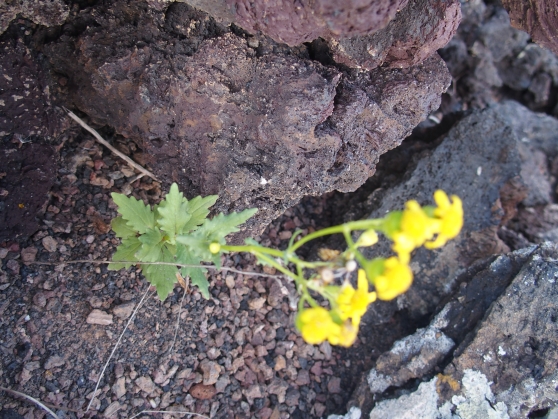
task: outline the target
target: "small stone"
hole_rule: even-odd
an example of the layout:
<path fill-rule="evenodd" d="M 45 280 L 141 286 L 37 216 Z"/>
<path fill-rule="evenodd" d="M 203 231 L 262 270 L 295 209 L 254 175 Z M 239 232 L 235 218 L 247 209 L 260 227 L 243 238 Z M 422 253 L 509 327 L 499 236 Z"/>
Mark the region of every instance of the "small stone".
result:
<path fill-rule="evenodd" d="M 51 253 L 56 252 L 57 248 L 57 240 L 50 236 L 47 236 L 42 239 L 42 244 L 45 249 L 46 250 Z"/>
<path fill-rule="evenodd" d="M 231 275 L 227 275 L 225 279 L 225 282 L 228 288 L 231 289 L 235 287 L 235 283 L 234 276 Z"/>
<path fill-rule="evenodd" d="M 197 384 L 191 388 L 189 392 L 191 396 L 197 399 L 204 400 L 208 400 L 214 397 L 216 393 L 215 387 L 211 385 Z"/>
<path fill-rule="evenodd" d="M 254 399 L 263 397 L 262 391 L 260 385 L 256 384 L 251 386 L 248 389 L 244 390 L 244 394 L 248 400 L 250 404 L 253 404 Z"/>
<path fill-rule="evenodd" d="M 326 359 L 326 360 L 330 360 L 332 355 L 332 349 L 330 344 L 326 341 L 324 341 L 319 347 L 320 351 L 325 355 Z"/>
<path fill-rule="evenodd" d="M 126 303 L 117 306 L 113 308 L 113 314 L 118 317 L 122 319 L 127 319 L 132 313 L 135 307 L 135 303 Z"/>
<path fill-rule="evenodd" d="M 20 271 L 20 267 L 19 263 L 15 260 L 14 259 L 10 259 L 6 264 L 7 267 L 13 274 L 18 275 Z"/>
<path fill-rule="evenodd" d="M 153 382 L 150 377 L 142 376 L 135 380 L 135 384 L 143 391 L 149 395 L 151 395 L 157 388 L 157 387 Z"/>
<path fill-rule="evenodd" d="M 336 394 L 341 393 L 341 382 L 340 378 L 336 377 L 332 377 L 327 384 L 328 392 L 332 394 Z"/>
<path fill-rule="evenodd" d="M 279 234 L 279 238 L 282 240 L 287 240 L 291 238 L 292 236 L 292 232 L 290 231 L 281 231 Z"/>
<path fill-rule="evenodd" d="M 4 259 L 7 255 L 9 252 L 10 251 L 6 248 L 0 248 L 0 259 Z"/>
<path fill-rule="evenodd" d="M 285 403 L 288 404 L 286 405 L 291 407 L 296 406 L 299 404 L 300 392 L 293 388 L 289 390 L 288 390 L 286 394 Z"/>
<path fill-rule="evenodd" d="M 104 416 L 107 418 L 109 418 L 115 415 L 122 407 L 119 402 L 115 401 L 114 401 L 106 408 L 104 412 Z"/>
<path fill-rule="evenodd" d="M 89 299 L 88 301 L 92 308 L 98 308 L 102 307 L 103 303 L 103 301 L 100 297 L 94 296 L 90 298 Z"/>
<path fill-rule="evenodd" d="M 275 363 L 274 370 L 276 371 L 280 371 L 286 368 L 286 360 L 282 355 L 278 355 L 275 359 Z"/>
<path fill-rule="evenodd" d="M 256 355 L 259 357 L 263 357 L 268 355 L 268 352 L 265 346 L 257 346 L 256 349 Z"/>
<path fill-rule="evenodd" d="M 92 244 L 95 240 L 95 236 L 93 235 L 88 235 L 85 240 L 88 244 Z"/>
<path fill-rule="evenodd" d="M 46 298 L 45 293 L 41 292 L 38 292 L 33 298 L 33 303 L 39 307 L 45 307 L 47 299 Z"/>
<path fill-rule="evenodd" d="M 27 263 L 35 261 L 38 250 L 36 247 L 32 246 L 22 249 L 21 254 L 21 260 L 25 263 Z"/>
<path fill-rule="evenodd" d="M 105 325 L 109 325 L 113 323 L 113 316 L 103 311 L 96 309 L 95 308 L 88 316 L 86 320 L 87 323 L 90 324 Z"/>
<path fill-rule="evenodd" d="M 216 383 L 223 368 L 218 364 L 214 362 L 205 360 L 200 364 L 200 367 L 203 372 L 203 384 L 209 386 L 207 385 L 212 385 Z"/>
<path fill-rule="evenodd" d="M 300 386 L 307 385 L 311 382 L 310 381 L 309 372 L 306 370 L 299 370 L 298 373 L 296 381 L 296 384 Z"/>
<path fill-rule="evenodd" d="M 321 403 L 317 402 L 314 405 L 315 416 L 318 417 L 322 417 L 325 411 L 326 407 L 326 406 Z"/>
<path fill-rule="evenodd" d="M 61 357 L 57 355 L 53 355 L 55 356 L 52 356 L 46 361 L 44 365 L 44 369 L 48 370 L 57 367 L 61 366 L 65 364 L 65 360 Z"/>
<path fill-rule="evenodd" d="M 125 395 L 126 394 L 125 381 L 125 377 L 119 377 L 111 389 L 117 399 L 118 399 Z"/>
<path fill-rule="evenodd" d="M 258 297 L 260 298 L 256 298 L 249 301 L 249 308 L 252 310 L 259 310 L 264 306 L 266 299 L 262 297 Z"/>
<path fill-rule="evenodd" d="M 230 380 L 228 376 L 227 375 L 223 375 L 225 376 L 220 377 L 218 381 L 217 381 L 215 385 L 216 391 L 217 392 L 219 393 L 224 391 L 226 387 L 230 384 Z"/>

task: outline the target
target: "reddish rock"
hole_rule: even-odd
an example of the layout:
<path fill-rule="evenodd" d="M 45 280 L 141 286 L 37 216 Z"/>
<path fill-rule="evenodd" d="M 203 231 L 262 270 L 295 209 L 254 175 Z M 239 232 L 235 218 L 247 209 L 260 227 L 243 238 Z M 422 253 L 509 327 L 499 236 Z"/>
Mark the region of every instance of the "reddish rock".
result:
<path fill-rule="evenodd" d="M 194 398 L 202 400 L 207 400 L 211 399 L 216 395 L 216 391 L 215 386 L 211 385 L 197 384 L 190 388 L 189 392 Z"/>
<path fill-rule="evenodd" d="M 524 30 L 530 34 L 534 41 L 558 54 L 558 15 L 556 11 L 556 0 L 533 0 L 529 1 L 521 0 L 502 0 L 502 5 L 508 10 L 510 17 L 512 26 L 518 29 Z"/>
<path fill-rule="evenodd" d="M 327 38 L 334 61 L 353 67 L 372 69 L 382 65 L 395 68 L 405 68 L 422 62 L 448 43 L 456 32 L 461 19 L 461 10 L 459 0 L 440 1 L 436 0 L 422 0 L 410 2 L 385 28 L 371 35 L 354 37 Z"/>

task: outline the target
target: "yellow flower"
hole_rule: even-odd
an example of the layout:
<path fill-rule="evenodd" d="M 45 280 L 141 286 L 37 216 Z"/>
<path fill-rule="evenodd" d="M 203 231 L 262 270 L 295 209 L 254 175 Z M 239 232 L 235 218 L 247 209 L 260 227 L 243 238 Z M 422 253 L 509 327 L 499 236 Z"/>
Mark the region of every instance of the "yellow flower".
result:
<path fill-rule="evenodd" d="M 454 195 L 451 196 L 452 203 L 445 192 L 441 190 L 437 190 L 434 195 L 434 200 L 438 206 L 434 211 L 434 216 L 440 220 L 440 228 L 436 240 L 425 244 L 426 248 L 431 249 L 438 248 L 446 244 L 447 241 L 456 237 L 459 233 L 463 225 L 463 214 L 462 201 L 458 196 Z"/>
<path fill-rule="evenodd" d="M 399 260 L 395 257 L 389 257 L 384 264 L 384 272 L 374 279 L 374 285 L 379 299 L 384 300 L 391 300 L 408 290 L 412 283 L 413 277 L 412 271 L 408 265 Z"/>
<path fill-rule="evenodd" d="M 334 322 L 329 312 L 325 308 L 319 307 L 314 307 L 303 310 L 299 314 L 296 323 L 304 340 L 310 344 L 319 344 L 326 340 L 332 339 L 338 341 L 341 334 L 341 326 Z"/>
<path fill-rule="evenodd" d="M 353 325 L 358 325 L 362 316 L 363 316 L 367 309 L 369 304 L 376 300 L 376 292 L 368 292 L 369 285 L 364 269 L 359 269 L 358 274 L 357 289 L 355 290 L 351 284 L 346 283 L 342 286 L 341 291 L 336 301 L 338 306 L 339 314 L 342 320 L 352 319 Z"/>
<path fill-rule="evenodd" d="M 350 347 L 355 341 L 358 334 L 358 326 L 349 321 L 345 321 L 340 327 L 338 335 L 331 335 L 328 339 L 331 345 L 336 345 L 346 347 Z"/>
<path fill-rule="evenodd" d="M 416 200 L 411 200 L 406 203 L 406 207 L 403 212 L 399 231 L 393 234 L 393 242 L 394 240 L 393 250 L 396 252 L 403 263 L 408 263 L 410 259 L 410 254 L 414 249 L 423 245 L 426 240 L 430 240 L 439 231 L 440 225 L 440 221 L 429 217 Z"/>

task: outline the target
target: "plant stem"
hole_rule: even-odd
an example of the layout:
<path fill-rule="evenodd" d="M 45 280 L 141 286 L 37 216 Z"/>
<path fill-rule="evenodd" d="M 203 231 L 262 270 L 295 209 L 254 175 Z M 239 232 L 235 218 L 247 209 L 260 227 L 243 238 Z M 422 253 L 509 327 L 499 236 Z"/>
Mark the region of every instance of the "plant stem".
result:
<path fill-rule="evenodd" d="M 378 229 L 383 224 L 383 219 L 370 219 L 368 220 L 361 220 L 349 222 L 345 224 L 334 226 L 313 232 L 302 238 L 293 245 L 289 250 L 290 252 L 294 252 L 303 245 L 310 241 L 320 237 L 336 234 L 341 234 L 345 231 L 363 230 Z"/>

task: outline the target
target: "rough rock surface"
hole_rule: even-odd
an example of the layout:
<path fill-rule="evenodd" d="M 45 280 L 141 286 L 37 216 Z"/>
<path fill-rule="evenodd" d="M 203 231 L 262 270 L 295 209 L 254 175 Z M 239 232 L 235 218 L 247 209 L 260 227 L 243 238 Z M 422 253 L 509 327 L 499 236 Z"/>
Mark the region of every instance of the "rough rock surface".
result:
<path fill-rule="evenodd" d="M 476 274 L 465 287 L 491 282 L 494 278 L 513 279 L 511 283 L 490 307 L 482 320 L 470 334 L 461 337 L 462 342 L 453 354 L 453 358 L 443 373 L 420 385 L 417 390 L 398 398 L 379 402 L 372 411 L 370 418 L 430 417 L 471 419 L 476 418 L 526 418 L 531 412 L 552 407 L 558 400 L 558 394 L 555 389 L 558 376 L 555 366 L 558 359 L 558 323 L 556 319 L 558 311 L 558 264 L 558 245 L 548 242 L 537 248 L 533 247 L 502 256 Z M 464 298 L 456 297 L 439 313 L 446 321 L 446 330 L 455 332 L 460 323 L 455 320 L 470 313 L 479 316 L 470 307 L 460 306 Z M 467 301 L 481 300 L 485 297 L 477 290 L 475 299 L 471 294 Z M 405 417 L 396 413 L 408 409 Z"/>
<path fill-rule="evenodd" d="M 48 193 L 55 181 L 56 175 L 56 159 L 54 149 L 49 145 L 36 142 L 22 144 L 17 141 L 18 145 L 7 142 L 0 143 L 0 242 L 6 240 L 24 240 L 37 231 L 40 225 L 39 219 L 35 219 L 39 212 L 44 212 L 49 199 Z"/>
<path fill-rule="evenodd" d="M 74 44 L 69 38 L 47 47 L 46 52 L 57 71 L 68 76 L 72 102 L 98 122 L 114 126 L 117 132 L 137 142 L 144 149 L 146 160 L 165 183 L 178 182 L 188 195 L 220 194 L 217 210 L 227 212 L 256 206 L 261 210 L 251 223 L 252 233 L 260 232 L 267 223 L 307 194 L 321 194 L 331 190 L 350 191 L 361 185 L 372 173 L 380 155 L 399 144 L 423 118 L 438 106 L 440 94 L 449 83 L 444 63 L 436 55 L 419 65 L 403 70 L 380 69 L 352 76 L 313 61 L 286 54 L 264 54 L 248 45 L 245 39 L 224 31 L 216 23 L 185 5 L 176 4 L 162 24 L 139 7 L 124 8 L 128 17 L 139 24 L 120 22 L 116 27 L 108 17 L 112 12 L 122 16 L 121 5 L 106 11 L 105 19 L 89 16 L 98 26 L 91 25 Z M 164 29 L 170 27 L 175 31 L 173 12 L 190 21 L 189 27 L 197 28 L 198 38 L 192 37 L 186 47 Z"/>
<path fill-rule="evenodd" d="M 461 19 L 461 8 L 459 0 L 451 0 L 442 2 L 435 0 L 422 0 L 411 2 L 397 14 L 395 18 L 384 28 L 371 35 L 334 37 L 326 37 L 334 60 L 350 67 L 361 67 L 369 70 L 382 65 L 397 68 L 404 68 L 420 63 L 444 46 L 449 42 L 456 32 Z"/>
<path fill-rule="evenodd" d="M 435 189 L 442 189 L 451 194 L 458 194 L 463 202 L 465 217 L 463 230 L 458 237 L 439 250 L 431 251 L 422 248 L 416 251 L 411 264 L 416 279 L 410 290 L 395 302 L 374 304 L 370 313 L 375 313 L 372 322 L 385 321 L 390 318 L 395 309 L 408 309 L 412 318 L 430 314 L 442 297 L 456 285 L 455 280 L 460 268 L 486 256 L 505 252 L 510 250 L 497 235 L 498 228 L 514 215 L 518 204 L 526 197 L 526 188 L 521 178 L 522 162 L 519 153 L 520 138 L 513 128 L 505 105 L 496 105 L 481 112 L 475 112 L 458 123 L 448 134 L 440 145 L 410 168 L 400 184 L 390 189 L 378 189 L 370 199 L 373 210 L 369 217 L 377 218 L 394 208 L 402 208 L 405 202 L 413 198 L 423 203 L 430 203 Z M 385 247 L 374 247 L 370 251 L 370 255 L 390 251 Z M 531 112 L 524 108 L 523 112 Z"/>
<path fill-rule="evenodd" d="M 311 2 L 293 2 L 277 0 L 270 1 L 224 0 L 180 0 L 216 16 L 220 20 L 227 22 L 233 21 L 251 33 L 261 32 L 277 41 L 293 46 L 321 37 L 334 35 L 357 36 L 369 34 L 381 29 L 407 4 L 408 0 L 353 0 L 349 1 L 335 0 L 319 0 Z"/>
<path fill-rule="evenodd" d="M 444 106 L 449 111 L 467 110 L 472 107 L 483 107 L 511 94 L 534 110 L 552 112 L 554 90 L 558 85 L 558 60 L 550 51 L 530 42 L 528 33 L 512 28 L 507 12 L 500 6 L 495 3 L 486 4 L 480 0 L 472 0 L 462 4 L 463 19 L 456 35 L 440 53 L 448 65 L 454 79 L 454 90 L 447 95 Z M 527 2 L 517 2 L 523 4 Z"/>
<path fill-rule="evenodd" d="M 47 77 L 41 66 L 30 50 L 21 42 L 4 41 L 0 43 L 0 94 L 0 137 L 11 135 L 22 141 L 27 141 L 38 136 L 49 137 L 59 132 L 60 128 L 59 115 L 52 109 Z"/>
<path fill-rule="evenodd" d="M 512 24 L 515 28 L 523 30 L 529 33 L 534 41 L 558 54 L 558 14 L 556 8 L 556 2 L 552 0 L 502 0 L 502 4 L 509 12 Z"/>
<path fill-rule="evenodd" d="M 37 24 L 48 26 L 61 25 L 69 15 L 69 9 L 65 1 L 59 0 L 37 1 L 5 0 L 0 3 L 0 35 L 4 32 L 14 18 L 18 15 L 31 20 Z"/>

